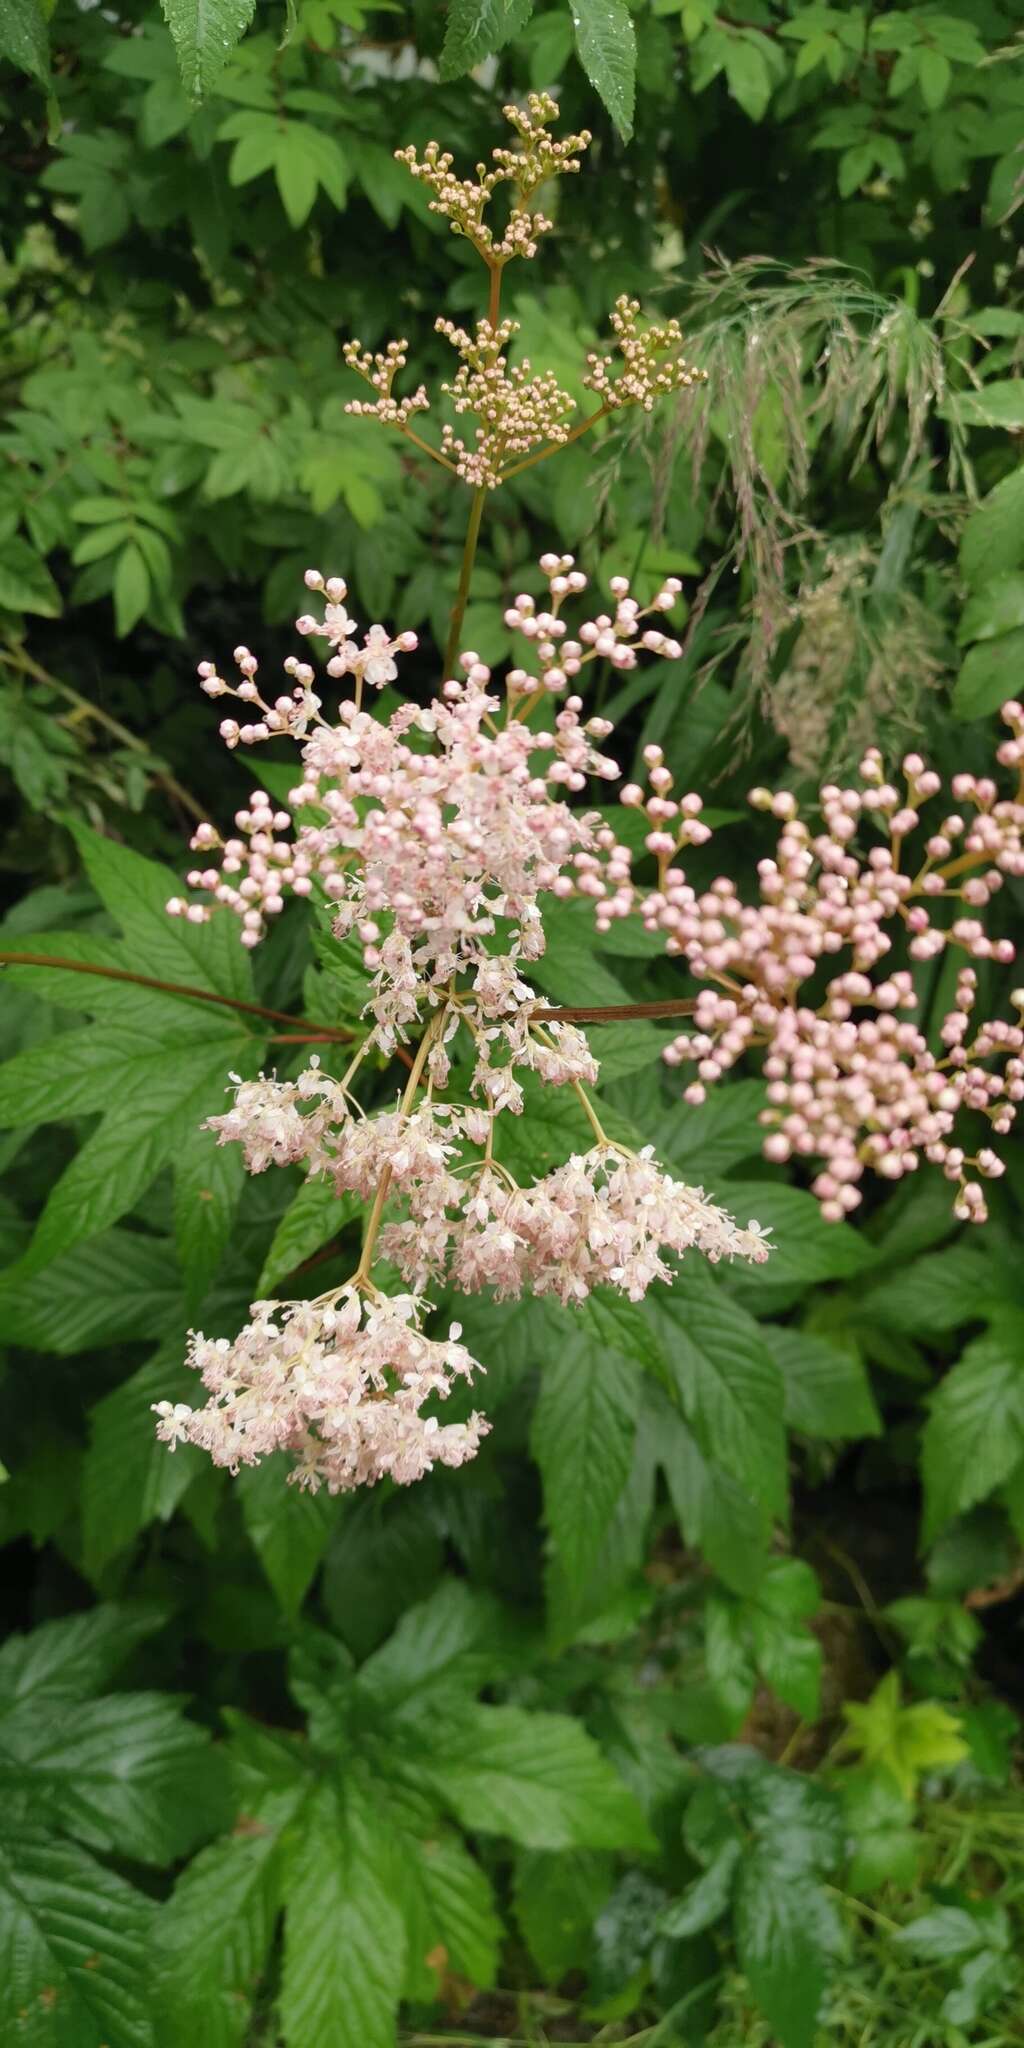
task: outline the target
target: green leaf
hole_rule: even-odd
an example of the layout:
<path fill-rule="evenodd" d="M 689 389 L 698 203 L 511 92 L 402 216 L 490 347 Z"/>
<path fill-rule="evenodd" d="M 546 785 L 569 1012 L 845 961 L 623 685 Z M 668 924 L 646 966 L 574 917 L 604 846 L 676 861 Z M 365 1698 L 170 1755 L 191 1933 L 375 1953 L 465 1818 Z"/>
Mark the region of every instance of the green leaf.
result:
<path fill-rule="evenodd" d="M 85 1612 L 44 1623 L 26 1635 L 10 1634 L 0 1651 L 0 1700 L 5 1706 L 40 1699 L 80 1700 L 104 1688 L 140 1643 L 164 1623 L 164 1611 L 154 1604 L 104 1603 Z"/>
<path fill-rule="evenodd" d="M 165 1865 L 183 1856 L 224 1817 L 216 1795 L 224 1780 L 204 1731 L 184 1718 L 180 1703 L 160 1693 L 114 1695 L 91 1703 L 30 1700 L 12 1710 L 0 1723 L 0 1771 L 7 1780 L 9 1797 L 23 1789 L 31 1799 L 34 1817 L 44 1810 L 89 1847 L 143 1862 Z"/>
<path fill-rule="evenodd" d="M 647 1847 L 651 1840 L 642 1813 L 632 1796 L 579 1723 L 559 1714 L 527 1712 L 519 1707 L 476 1706 L 429 1732 L 429 1752 L 415 1763 L 416 1775 L 440 1795 L 466 1827 L 503 1835 L 531 1849 Z"/>
<path fill-rule="evenodd" d="M 12 2043 L 32 2048 L 154 2048 L 146 1981 L 146 1941 L 155 1909 L 151 1901 L 74 1844 L 58 1841 L 41 1828 L 7 1822 L 0 1837 L 0 2031 Z"/>
<path fill-rule="evenodd" d="M 50 61 L 46 17 L 38 0 L 5 0 L 0 16 L 0 56 L 33 77 L 41 84 L 48 84 L 50 77 Z"/>
<path fill-rule="evenodd" d="M 856 1894 L 871 1893 L 889 1882 L 909 1889 L 916 1883 L 923 1852 L 923 1842 L 913 1826 L 914 1809 L 885 1767 L 861 1767 L 843 1772 L 840 1785 L 844 1816 L 853 1849 L 845 1881 Z"/>
<path fill-rule="evenodd" d="M 786 1476 L 781 1377 L 753 1319 L 721 1290 L 712 1275 L 686 1276 L 672 1293 L 652 1299 L 647 1308 L 686 1416 L 703 1450 L 772 1512 L 782 1513 L 786 1501 Z"/>
<path fill-rule="evenodd" d="M 675 1512 L 687 1544 L 700 1550 L 727 1586 L 741 1594 L 754 1593 L 764 1571 L 771 1518 L 764 1506 L 752 1500 L 735 1478 L 705 1456 L 683 1418 L 666 1403 L 658 1418 L 657 1445 Z"/>
<path fill-rule="evenodd" d="M 878 1765 L 889 1772 L 906 1799 L 912 1799 L 921 1773 L 958 1764 L 968 1753 L 968 1746 L 960 1731 L 960 1720 L 937 1701 L 926 1701 L 908 1706 L 903 1706 L 898 1672 L 890 1671 L 876 1688 L 868 1702 L 846 1702 L 842 1710 L 848 1725 L 847 1743 L 861 1754 L 868 1765 Z"/>
<path fill-rule="evenodd" d="M 857 1298 L 857 1311 L 868 1322 L 876 1321 L 897 1332 L 921 1338 L 935 1336 L 982 1318 L 999 1298 L 1001 1277 L 997 1261 L 991 1258 L 984 1247 L 971 1242 L 953 1244 L 913 1260 L 868 1286 Z"/>
<path fill-rule="evenodd" d="M 405 1965 L 405 1935 L 396 1895 L 394 1844 L 382 1830 L 380 1807 L 354 1771 L 348 1768 L 341 1783 L 322 1781 L 304 1808 L 290 1846 L 283 1889 L 286 1915 L 280 2015 L 287 2048 L 312 2048 L 320 2042 L 333 2048 L 389 2048 Z"/>
<path fill-rule="evenodd" d="M 659 1932 L 670 1939 L 688 1939 L 716 1923 L 727 1910 L 732 1896 L 735 1874 L 741 1858 L 741 1841 L 737 1838 L 731 1838 L 723 1842 L 708 1867 L 690 1887 L 680 1900 L 668 1908 L 659 1921 Z"/>
<path fill-rule="evenodd" d="M 924 48 L 917 53 L 917 76 L 925 106 L 932 112 L 937 111 L 945 101 L 952 78 L 952 67 L 947 57 L 939 50 L 932 48 Z"/>
<path fill-rule="evenodd" d="M 516 1921 L 545 1983 L 558 1984 L 570 1969 L 584 1967 L 588 1960 L 594 1922 L 612 1887 L 612 1865 L 608 1855 L 597 1851 L 565 1851 L 558 1853 L 523 1852 L 516 1861 L 514 1898 Z"/>
<path fill-rule="evenodd" d="M 401 1843 L 404 1915 L 408 1947 L 404 1997 L 430 2003 L 437 1997 L 440 1977 L 451 1972 L 480 1988 L 489 1988 L 495 1982 L 502 1932 L 490 1879 L 456 1834 L 431 1823 L 428 1837 L 402 1832 Z"/>
<path fill-rule="evenodd" d="M 196 99 L 213 87 L 224 67 L 230 52 L 251 22 L 255 9 L 255 0 L 161 0 L 161 9 L 175 43 L 182 80 L 187 91 Z"/>
<path fill-rule="evenodd" d="M 759 122 L 767 111 L 772 89 L 772 77 L 762 40 L 758 36 L 730 33 L 724 51 L 724 66 L 730 94 L 752 121 Z"/>
<path fill-rule="evenodd" d="M 126 546 L 119 556 L 115 572 L 113 588 L 116 632 L 120 638 L 126 636 L 144 615 L 150 600 L 150 574 L 140 548 L 133 542 Z"/>
<path fill-rule="evenodd" d="M 269 1296 L 297 1268 L 336 1236 L 360 1214 L 362 1205 L 356 1197 L 337 1193 L 328 1177 L 311 1175 L 305 1180 L 279 1222 L 256 1284 L 256 1294 L 262 1298 Z"/>
<path fill-rule="evenodd" d="M 531 1428 L 531 1450 L 542 1474 L 546 1519 L 560 1567 L 573 1590 L 583 1587 L 597 1558 L 610 1516 L 631 1472 L 641 1375 L 635 1366 L 610 1347 L 598 1348 L 586 1333 L 572 1332 L 564 1343 L 541 1361 L 540 1390 Z"/>
<path fill-rule="evenodd" d="M 180 1290 L 170 1242 L 117 1227 L 86 1246 L 80 1245 L 30 1278 L 0 1280 L 0 1315 L 7 1340 L 24 1348 L 66 1356 L 103 1344 L 157 1338 L 180 1311 Z"/>
<path fill-rule="evenodd" d="M 997 639 L 973 646 L 965 657 L 953 689 L 952 706 L 956 716 L 966 721 L 989 715 L 1012 697 L 1019 686 L 1021 667 L 1024 662 L 1024 626 L 1001 634 Z"/>
<path fill-rule="evenodd" d="M 231 1062 L 231 1040 L 219 1035 L 204 1047 L 200 1043 L 155 1066 L 146 1095 L 117 1098 L 51 1190 L 28 1251 L 13 1272 L 19 1277 L 32 1275 L 78 1243 L 101 1234 L 131 1209 L 159 1172 L 190 1139 L 196 1127 L 217 1104 L 219 1091 Z"/>
<path fill-rule="evenodd" d="M 173 1158 L 176 1249 L 184 1281 L 187 1309 L 194 1313 L 205 1297 L 232 1238 L 233 1225 L 246 1177 L 241 1147 L 216 1145 L 214 1135 L 197 1122 L 177 1146 Z M 258 1048 L 250 1042 L 240 1054 L 235 1050 L 236 1072 L 247 1078 L 259 1067 Z"/>
<path fill-rule="evenodd" d="M 730 1285 L 743 1300 L 759 1304 L 784 1287 L 805 1287 L 809 1283 L 852 1276 L 871 1263 L 875 1253 L 865 1239 L 844 1222 L 830 1223 L 822 1218 L 819 1203 L 809 1193 L 774 1182 L 737 1182 L 725 1180 L 718 1191 L 721 1204 L 742 1224 L 752 1217 L 772 1233 L 772 1253 L 765 1265 L 757 1268 L 736 1267 L 730 1271 Z"/>
<path fill-rule="evenodd" d="M 738 1886 L 735 1923 L 738 1957 L 756 1998 L 783 2048 L 812 2048 L 833 1953 L 841 1941 L 834 1909 L 819 1884 L 797 1873 L 787 1873 L 784 1883 L 768 1845 L 754 1849 L 743 1859 Z"/>
<path fill-rule="evenodd" d="M 925 1492 L 925 1540 L 930 1541 L 949 1520 L 984 1498 L 1009 1477 L 1024 1452 L 1024 1315 L 1003 1309 L 993 1319 L 991 1330 L 968 1346 L 958 1364 L 947 1373 L 933 1397 L 923 1440 L 922 1467 Z"/>
<path fill-rule="evenodd" d="M 288 1618 L 296 1616 L 322 1559 L 341 1504 L 324 1491 L 314 1495 L 286 1482 L 287 1460 L 281 1455 L 264 1459 L 259 1465 L 242 1470 L 236 1485 L 247 1532 L 269 1582 Z"/>
<path fill-rule="evenodd" d="M 387 1641 L 363 1663 L 358 1680 L 359 1693 L 370 1702 L 374 1718 L 398 1718 L 421 1709 L 436 1716 L 444 1694 L 451 1693 L 457 1704 L 503 1671 L 508 1653 L 503 1636 L 501 1610 L 491 1596 L 471 1589 L 464 1581 L 452 1578 L 441 1583 L 427 1598 L 408 1608 Z"/>
<path fill-rule="evenodd" d="M 584 71 L 605 105 L 622 139 L 627 142 L 632 134 L 635 97 L 636 39 L 631 13 L 624 0 L 573 0 L 572 13 L 577 52 Z"/>
<path fill-rule="evenodd" d="M 445 37 L 440 60 L 440 76 L 445 82 L 470 71 L 483 60 L 503 48 L 527 24 L 533 9 L 533 0 L 451 0 L 448 10 Z"/>
<path fill-rule="evenodd" d="M 1024 562 L 1024 465 L 1002 479 L 970 514 L 964 526 L 960 546 L 960 568 L 972 587 L 1016 568 Z"/>
<path fill-rule="evenodd" d="M 900 1928 L 893 1938 L 894 1944 L 925 1961 L 942 1962 L 957 1959 L 986 1945 L 988 1934 L 986 1923 L 964 1908 L 949 1905 L 937 1907 Z"/>
<path fill-rule="evenodd" d="M 809 1629 L 801 1626 L 817 1611 L 821 1592 L 811 1567 L 797 1559 L 776 1559 L 771 1562 L 759 1586 L 750 1613 L 753 1646 L 760 1675 L 773 1691 L 809 1724 L 817 1720 L 820 1710 L 822 1646 Z"/>
<path fill-rule="evenodd" d="M 91 1414 L 91 1440 L 84 1464 L 82 1505 L 85 1570 L 93 1576 L 134 1541 L 137 1535 L 155 1519 L 168 1520 L 192 1480 L 204 1466 L 204 1454 L 190 1446 L 179 1446 L 172 1452 L 156 1438 L 152 1404 L 161 1399 L 194 1400 L 197 1390 L 196 1376 L 184 1367 L 185 1331 L 170 1339 L 143 1367 L 98 1403 Z"/>
<path fill-rule="evenodd" d="M 782 1375 L 785 1423 L 812 1436 L 836 1440 L 880 1435 L 882 1423 L 860 1355 L 794 1327 L 763 1324 L 760 1333 Z"/>
<path fill-rule="evenodd" d="M 1024 572 L 1008 572 L 992 576 L 979 587 L 969 599 L 962 614 L 957 634 L 958 644 L 992 640 L 1013 629 L 1024 626 Z"/>
<path fill-rule="evenodd" d="M 659 1134 L 659 1151 L 673 1168 L 679 1170 L 685 1177 L 713 1189 L 717 1178 L 734 1165 L 759 1154 L 762 1136 L 757 1119 L 766 1102 L 765 1084 L 758 1080 L 743 1080 L 712 1089 L 702 1105 L 680 1104 L 666 1116 Z M 728 1183 L 724 1183 L 725 1193 L 714 1195 L 728 1207 L 731 1200 Z"/>
<path fill-rule="evenodd" d="M 45 565 L 28 542 L 17 535 L 0 542 L 0 608 L 18 612 L 28 612 L 49 618 L 58 617 L 62 609 L 62 600 L 57 586 Z M 27 0 L 18 0 L 18 4 L 25 5 Z"/>
<path fill-rule="evenodd" d="M 940 414 L 961 426 L 979 426 L 1004 429 L 1015 432 L 1024 428 L 1024 379 L 1013 378 L 989 382 L 980 389 L 956 392 L 938 409 Z"/>
<path fill-rule="evenodd" d="M 200 1852 L 179 1876 L 170 1899 L 158 1910 L 151 1941 L 151 1995 L 158 2048 L 240 2048 L 248 2033 L 251 1999 L 270 1945 L 278 1904 L 277 1869 L 278 1831 L 263 1818 Z"/>
<path fill-rule="evenodd" d="M 249 955 L 240 942 L 236 918 L 226 915 L 214 916 L 208 924 L 198 926 L 166 915 L 166 900 L 181 893 L 180 879 L 172 871 L 74 820 L 70 827 L 90 881 L 130 944 L 135 970 L 156 978 L 199 987 L 242 1000 L 252 1000 L 252 973 Z M 76 998 L 85 1008 L 93 1005 L 83 1002 L 80 989 Z M 123 1001 L 123 991 L 117 991 L 115 1002 Z M 209 1006 L 203 1005 L 204 1014 L 210 1018 Z"/>

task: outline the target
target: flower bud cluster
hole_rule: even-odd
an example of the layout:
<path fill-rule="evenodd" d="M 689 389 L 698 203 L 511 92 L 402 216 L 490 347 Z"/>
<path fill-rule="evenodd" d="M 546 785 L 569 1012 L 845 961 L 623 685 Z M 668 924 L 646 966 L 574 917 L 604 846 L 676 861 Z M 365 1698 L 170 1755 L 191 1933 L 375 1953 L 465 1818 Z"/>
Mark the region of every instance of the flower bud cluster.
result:
<path fill-rule="evenodd" d="M 691 388 L 707 381 L 707 373 L 684 360 L 680 352 L 684 336 L 676 319 L 639 328 L 640 302 L 622 294 L 617 300 L 610 316 L 616 351 L 622 362 L 617 368 L 613 356 L 588 353 L 584 384 L 601 398 L 606 410 L 634 404 L 649 412 L 659 398 L 677 390 Z"/>
<path fill-rule="evenodd" d="M 989 936 L 980 914 L 1008 879 L 1024 876 L 1024 707 L 1012 701 L 1001 712 L 1011 736 L 998 750 L 998 763 L 1019 773 L 1015 794 L 1002 797 L 995 779 L 958 773 L 949 787 L 956 808 L 926 822 L 922 813 L 941 796 L 942 781 L 917 753 L 905 756 L 899 779 L 889 779 L 877 749 L 867 751 L 854 786 L 825 785 L 820 794 L 822 829 L 811 830 L 791 792 L 753 789 L 750 803 L 780 826 L 775 854 L 758 862 L 758 900 L 745 901 L 736 883 L 723 875 L 702 891 L 690 884 L 677 855 L 709 837 L 694 794 L 676 801 L 659 749 L 647 750 L 648 790 L 628 784 L 622 802 L 644 811 L 651 828 L 644 847 L 657 860 L 657 883 L 646 889 L 633 881 L 631 852 L 610 830 L 596 833 L 596 851 L 576 855 L 577 889 L 593 898 L 599 930 L 634 911 L 701 983 L 692 1029 L 665 1049 L 668 1064 L 697 1068 L 684 1094 L 692 1103 L 750 1052 L 758 1052 L 767 1084 L 765 1157 L 819 1162 L 813 1188 L 828 1219 L 837 1221 L 860 1205 L 865 1173 L 896 1181 L 926 1160 L 955 1184 L 955 1211 L 962 1220 L 985 1220 L 984 1182 L 1002 1174 L 1003 1163 L 990 1145 L 971 1148 L 958 1130 L 964 1112 L 982 1116 L 997 1137 L 1010 1131 L 1024 1093 L 1024 1033 L 1019 1022 L 972 1022 L 977 999 L 977 971 L 965 964 L 934 1049 L 920 1018 L 913 966 L 952 950 L 1003 967 L 1015 958 L 1011 941 Z"/>
<path fill-rule="evenodd" d="M 459 178 L 453 171 L 453 156 L 434 141 L 427 142 L 421 157 L 411 145 L 394 154 L 431 193 L 430 210 L 448 219 L 453 233 L 466 237 L 490 264 L 503 264 L 516 256 L 535 257 L 541 236 L 551 231 L 552 223 L 542 212 L 530 209 L 528 202 L 544 183 L 556 177 L 579 172 L 581 155 L 592 139 L 588 130 L 556 140 L 548 131 L 558 116 L 558 105 L 548 93 L 530 93 L 525 109 L 508 104 L 503 111 L 518 140 L 518 147 L 499 147 L 492 150 L 492 169 L 478 163 L 475 178 Z M 496 233 L 483 217 L 496 190 L 504 184 L 513 187 L 513 200 L 506 227 Z"/>
<path fill-rule="evenodd" d="M 460 478 L 475 487 L 497 488 L 511 462 L 546 444 L 557 447 L 568 439 L 568 420 L 575 408 L 574 400 L 560 388 L 552 373 L 534 373 L 528 358 L 510 368 L 505 350 L 520 324 L 509 318 L 493 328 L 487 319 L 479 320 L 472 336 L 448 319 L 438 318 L 436 327 L 463 358 L 453 380 L 441 385 L 457 416 L 468 414 L 477 421 L 472 448 L 447 423 L 442 430 L 442 453 L 452 462 Z"/>
<path fill-rule="evenodd" d="M 389 342 L 384 352 L 363 351 L 357 339 L 345 342 L 342 353 L 346 366 L 360 376 L 378 395 L 374 401 L 351 401 L 346 404 L 345 412 L 357 416 L 375 417 L 385 424 L 404 429 L 416 414 L 430 409 L 425 387 L 421 384 L 412 395 L 397 400 L 392 393 L 393 380 L 398 371 L 405 367 L 408 354 L 408 340 L 402 339 Z"/>

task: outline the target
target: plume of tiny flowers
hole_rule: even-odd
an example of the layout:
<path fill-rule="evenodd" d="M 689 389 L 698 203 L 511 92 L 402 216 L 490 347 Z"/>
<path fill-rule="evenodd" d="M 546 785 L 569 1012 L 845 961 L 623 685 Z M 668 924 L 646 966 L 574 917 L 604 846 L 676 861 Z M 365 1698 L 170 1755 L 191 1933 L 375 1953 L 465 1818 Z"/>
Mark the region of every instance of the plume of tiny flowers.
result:
<path fill-rule="evenodd" d="M 988 1216 L 984 1183 L 1003 1174 L 1003 1160 L 989 1143 L 973 1148 L 959 1130 L 963 1111 L 983 1117 L 995 1138 L 1009 1133 L 1024 1095 L 1024 990 L 1013 994 L 1018 1021 L 976 1020 L 978 960 L 1006 967 L 1015 957 L 1011 941 L 988 936 L 981 914 L 1007 879 L 1024 877 L 1024 707 L 1013 700 L 1001 709 L 1010 736 L 997 748 L 998 765 L 1017 772 L 1014 793 L 1001 795 L 995 778 L 955 774 L 940 815 L 922 816 L 942 795 L 941 778 L 914 752 L 903 759 L 899 776 L 889 779 L 877 749 L 867 751 L 855 784 L 822 788 L 818 830 L 801 818 L 793 793 L 754 789 L 749 802 L 780 825 L 775 855 L 759 861 L 757 900 L 744 900 L 735 881 L 721 876 L 702 892 L 690 885 L 678 855 L 710 838 L 696 793 L 678 796 L 659 747 L 646 749 L 647 787 L 626 785 L 620 800 L 646 816 L 645 849 L 658 863 L 653 887 L 634 882 L 631 852 L 609 828 L 596 832 L 597 852 L 576 852 L 577 889 L 593 898 L 599 931 L 635 911 L 700 982 L 692 1029 L 676 1037 L 663 1054 L 670 1066 L 696 1069 L 683 1093 L 692 1102 L 754 1050 L 768 1082 L 763 1151 L 768 1160 L 818 1162 L 812 1185 L 826 1219 L 839 1220 L 859 1206 L 866 1172 L 895 1182 L 927 1161 L 953 1182 L 955 1215 L 979 1223 Z M 948 951 L 964 957 L 951 1007 L 939 1026 L 937 1050 L 926 1037 L 912 968 Z"/>
<path fill-rule="evenodd" d="M 402 1486 L 419 1479 L 437 1464 L 459 1466 L 474 1456 L 489 1425 L 474 1411 L 465 1423 L 444 1424 L 422 1411 L 428 1399 L 445 1399 L 458 1379 L 470 1380 L 479 1368 L 460 1340 L 460 1326 L 453 1324 L 445 1340 L 429 1339 L 418 1327 L 419 1304 L 410 1296 L 368 1298 L 350 1285 L 312 1301 L 254 1303 L 250 1321 L 233 1342 L 192 1334 L 187 1357 L 210 1397 L 203 1407 L 157 1402 L 157 1435 L 173 1450 L 180 1441 L 197 1446 L 233 1473 L 279 1450 L 292 1455 L 291 1480 L 303 1489 L 337 1494 L 387 1478 Z"/>
<path fill-rule="evenodd" d="M 587 1093 L 599 1069 L 583 1031 L 544 1010 L 526 974 L 544 949 L 543 900 L 563 897 L 599 863 L 601 817 L 567 801 L 620 771 L 604 750 L 610 723 L 586 716 L 574 683 L 599 658 L 623 668 L 680 651 L 662 624 L 680 592 L 671 578 L 644 607 L 616 577 L 607 603 L 569 630 L 563 614 L 570 601 L 582 611 L 588 580 L 568 554 L 542 557 L 546 598 L 520 593 L 506 616 L 525 650 L 500 687 L 472 648 L 425 709 L 407 701 L 385 719 L 362 707 L 364 689 L 378 687 L 412 638 L 374 625 L 359 641 L 342 577 L 305 576 L 321 607 L 297 622 L 307 640 L 329 644 L 326 679 L 289 662 L 295 693 L 270 702 L 257 691 L 255 657 L 235 651 L 241 682 L 231 687 L 205 662 L 200 683 L 211 697 L 232 693 L 258 714 L 251 727 L 229 719 L 221 732 L 230 749 L 287 734 L 300 750 L 290 815 L 259 790 L 237 815 L 230 839 L 201 823 L 191 844 L 207 863 L 187 878 L 202 900 L 171 899 L 169 913 L 202 922 L 219 910 L 238 917 L 243 945 L 255 946 L 289 894 L 316 898 L 338 938 L 356 937 L 370 979 L 365 1035 L 338 1079 L 326 1074 L 315 1054 L 296 1079 L 236 1080 L 231 1106 L 208 1120 L 219 1144 L 239 1144 L 250 1173 L 295 1163 L 371 1206 L 362 1258 L 347 1287 L 316 1303 L 257 1304 L 235 1344 L 195 1336 L 190 1353 L 211 1398 L 202 1409 L 157 1404 L 161 1437 L 200 1445 L 232 1468 L 280 1448 L 291 1454 L 296 1482 L 339 1489 L 389 1476 L 400 1484 L 474 1455 L 485 1427 L 479 1416 L 445 1428 L 422 1410 L 473 1369 L 455 1335 L 443 1346 L 421 1328 L 433 1282 L 508 1297 L 527 1290 L 576 1304 L 601 1285 L 638 1300 L 688 1252 L 763 1261 L 769 1248 L 756 1224 L 740 1226 L 710 1198 L 665 1174 L 647 1148 L 636 1154 L 609 1141 Z M 572 1091 L 594 1142 L 554 1171 L 520 1183 L 501 1160 L 500 1120 L 525 1114 L 528 1080 Z M 417 1045 L 401 1101 L 364 1111 L 355 1084 L 363 1060 L 411 1038 Z M 387 1257 L 412 1291 L 395 1301 L 380 1292 L 371 1275 L 374 1255 Z M 457 1039 L 467 1080 L 464 1099 L 446 1099 Z M 546 698 L 557 704 L 550 729 L 531 730 L 529 712 Z M 342 686 L 333 720 L 325 711 L 332 684 Z"/>

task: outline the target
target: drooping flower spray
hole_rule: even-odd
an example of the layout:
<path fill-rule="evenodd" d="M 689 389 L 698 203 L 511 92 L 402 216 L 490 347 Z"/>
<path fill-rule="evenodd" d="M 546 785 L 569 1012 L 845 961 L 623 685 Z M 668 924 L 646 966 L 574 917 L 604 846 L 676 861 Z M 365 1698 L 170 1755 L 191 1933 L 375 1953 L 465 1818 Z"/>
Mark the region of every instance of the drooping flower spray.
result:
<path fill-rule="evenodd" d="M 462 430 L 446 424 L 437 449 L 410 424 L 430 408 L 424 388 L 403 399 L 393 389 L 408 353 L 402 340 L 371 357 L 353 340 L 345 355 L 376 395 L 352 406 L 406 437 L 471 489 L 467 534 L 439 690 L 425 709 L 409 701 L 385 720 L 369 709 L 368 694 L 393 681 L 416 636 L 372 624 L 360 639 L 343 579 L 308 571 L 305 584 L 321 606 L 297 621 L 302 636 L 328 644 L 327 683 L 349 688 L 329 715 L 311 663 L 289 659 L 287 693 L 263 695 L 254 654 L 237 647 L 233 683 L 203 663 L 202 689 L 240 706 L 220 727 L 229 749 L 289 735 L 300 745 L 301 765 L 290 799 L 300 823 L 258 789 L 237 816 L 232 838 L 203 823 L 191 843 L 205 863 L 187 876 L 197 900 L 172 899 L 170 913 L 203 922 L 218 906 L 239 916 L 243 944 L 255 946 L 290 894 L 315 898 L 339 941 L 356 936 L 373 983 L 365 1036 L 342 1077 L 327 1078 L 315 1058 L 295 1083 L 268 1078 L 238 1084 L 233 1109 L 210 1120 L 220 1143 L 240 1143 L 250 1172 L 297 1161 L 369 1205 L 362 1254 L 348 1281 L 314 1302 L 260 1302 L 235 1342 L 193 1337 L 190 1356 L 210 1397 L 203 1409 L 159 1403 L 161 1437 L 198 1444 L 230 1469 L 284 1448 L 300 1484 L 338 1491 L 388 1476 L 401 1484 L 472 1456 L 487 1425 L 481 1416 L 445 1426 L 425 1406 L 477 1371 L 454 1326 L 443 1342 L 423 1334 L 430 1285 L 493 1289 L 499 1300 L 528 1291 L 576 1303 L 601 1284 L 637 1300 L 690 1248 L 710 1257 L 766 1258 L 766 1240 L 641 1155 L 609 1141 L 588 1091 L 599 1070 L 582 1031 L 546 1016 L 526 973 L 544 949 L 543 898 L 572 895 L 583 863 L 597 864 L 601 816 L 570 806 L 592 777 L 608 781 L 620 772 L 602 748 L 611 726 L 586 714 L 575 680 L 599 657 L 626 671 L 644 656 L 676 658 L 681 649 L 662 626 L 680 591 L 672 578 L 641 608 L 624 577 L 613 579 L 609 608 L 570 627 L 564 615 L 588 585 L 570 555 L 543 556 L 544 601 L 522 592 L 506 616 L 525 648 L 500 690 L 476 652 L 459 644 L 485 501 L 506 478 L 554 454 L 616 408 L 643 406 L 696 381 L 675 324 L 641 326 L 637 304 L 621 298 L 612 315 L 614 355 L 592 356 L 586 377 L 599 402 L 582 421 L 551 375 L 507 360 L 516 323 L 500 318 L 502 274 L 511 260 L 531 257 L 551 224 L 533 203 L 546 180 L 576 171 L 588 135 L 553 140 L 554 102 L 533 94 L 526 110 L 506 109 L 517 146 L 494 151 L 493 168 L 461 181 L 439 148 L 400 154 L 433 195 L 429 204 L 477 249 L 488 274 L 488 310 L 472 332 L 439 321 L 461 362 L 446 392 Z M 576 1095 L 582 1149 L 558 1169 L 522 1185 L 502 1161 L 495 1125 L 524 1113 L 524 1074 Z M 364 1113 L 355 1086 L 366 1054 L 400 1050 L 410 1070 L 395 1106 Z M 379 1255 L 396 1267 L 410 1292 L 387 1295 L 374 1278 Z M 511 199 L 504 232 L 491 230 L 486 210 L 503 187 Z M 531 730 L 530 715 L 547 699 L 557 702 L 552 729 Z M 462 1093 L 450 1088 L 457 1056 Z"/>

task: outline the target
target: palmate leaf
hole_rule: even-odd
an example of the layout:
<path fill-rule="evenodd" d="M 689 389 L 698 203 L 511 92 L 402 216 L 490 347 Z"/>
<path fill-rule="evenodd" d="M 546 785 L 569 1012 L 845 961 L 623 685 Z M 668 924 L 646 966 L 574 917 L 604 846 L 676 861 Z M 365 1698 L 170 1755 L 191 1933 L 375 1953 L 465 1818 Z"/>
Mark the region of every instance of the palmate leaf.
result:
<path fill-rule="evenodd" d="M 145 1970 L 145 1943 L 155 1912 L 154 1903 L 74 1844 L 58 1840 L 37 1825 L 12 1823 L 8 1817 L 0 1834 L 0 2037 L 22 2048 L 154 2048 Z"/>

